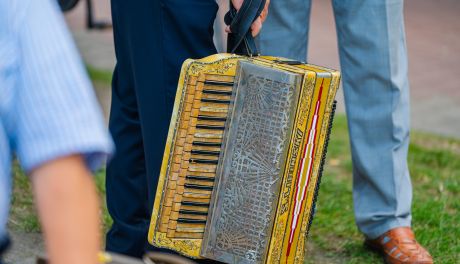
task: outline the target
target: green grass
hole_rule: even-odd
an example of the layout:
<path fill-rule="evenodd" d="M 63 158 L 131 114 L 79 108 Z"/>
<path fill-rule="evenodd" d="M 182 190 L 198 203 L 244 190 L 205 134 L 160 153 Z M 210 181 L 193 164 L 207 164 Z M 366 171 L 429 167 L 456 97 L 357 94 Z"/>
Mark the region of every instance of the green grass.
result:
<path fill-rule="evenodd" d="M 460 256 L 460 141 L 449 139 L 428 134 L 413 133 L 409 156 L 409 163 L 414 190 L 413 207 L 413 227 L 419 240 L 434 256 L 436 263 L 458 263 Z M 330 142 L 326 166 L 318 202 L 317 211 L 311 230 L 307 254 L 309 258 L 306 263 L 381 263 L 379 256 L 366 250 L 363 246 L 363 238 L 355 226 L 353 217 L 351 172 L 352 168 L 346 121 L 344 116 L 339 115 L 335 120 Z M 26 176 L 15 166 L 14 179 L 15 183 L 10 220 L 10 228 L 30 232 L 40 230 L 33 206 L 29 183 Z M 104 171 L 99 171 L 95 177 L 96 182 L 103 204 L 101 212 L 105 231 L 110 225 L 111 220 L 107 213 L 105 202 Z"/>
<path fill-rule="evenodd" d="M 40 224 L 37 216 L 30 182 L 28 178 L 20 168 L 18 162 L 14 163 L 13 175 L 14 179 L 13 194 L 11 202 L 11 207 L 9 220 L 8 224 L 10 229 L 25 232 L 40 232 Z M 100 197 L 101 211 L 101 219 L 104 232 L 108 230 L 112 223 L 112 220 L 107 211 L 105 195 L 105 170 L 97 171 L 94 176 L 95 183 Z"/>
<path fill-rule="evenodd" d="M 426 134 L 413 133 L 409 153 L 409 164 L 414 191 L 413 202 L 413 227 L 419 242 L 427 248 L 435 259 L 436 263 L 459 263 L 460 255 L 460 191 L 460 141 L 453 140 Z M 346 120 L 342 115 L 335 120 L 328 152 L 325 174 L 322 179 L 321 190 L 319 196 L 317 211 L 311 230 L 310 243 L 312 244 L 307 253 L 314 258 L 306 263 L 381 263 L 379 256 L 363 248 L 363 238 L 355 226 L 353 215 L 352 198 L 352 167 Z"/>
<path fill-rule="evenodd" d="M 29 180 L 20 168 L 18 163 L 14 162 L 13 166 L 14 180 L 13 194 L 11 202 L 11 207 L 9 221 L 9 228 L 22 231 L 29 232 L 37 232 L 40 228 L 39 222 L 36 215 L 32 193 L 32 189 Z"/>
<path fill-rule="evenodd" d="M 113 222 L 108 212 L 106 204 L 105 193 L 105 170 L 101 170 L 95 174 L 95 183 L 101 199 L 101 220 L 103 227 L 104 232 L 108 231 Z"/>
<path fill-rule="evenodd" d="M 88 74 L 91 80 L 96 84 L 102 84 L 106 86 L 110 87 L 111 82 L 112 78 L 112 72 L 107 71 L 98 69 L 93 67 L 89 65 L 86 66 Z"/>

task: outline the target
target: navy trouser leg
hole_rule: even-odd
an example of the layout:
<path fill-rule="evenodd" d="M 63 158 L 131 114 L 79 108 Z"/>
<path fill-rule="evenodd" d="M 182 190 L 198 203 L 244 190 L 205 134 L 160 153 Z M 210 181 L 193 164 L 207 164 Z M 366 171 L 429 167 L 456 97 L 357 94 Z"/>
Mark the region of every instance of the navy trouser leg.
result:
<path fill-rule="evenodd" d="M 8 249 L 10 245 L 10 241 L 9 237 L 0 237 L 0 264 L 2 264 L 2 257 L 6 252 Z"/>
<path fill-rule="evenodd" d="M 182 63 L 187 58 L 201 58 L 216 52 L 212 41 L 213 33 L 213 23 L 217 10 L 217 5 L 214 0 L 131 0 L 112 0 L 112 11 L 117 64 L 114 73 L 112 88 L 112 103 L 109 127 L 115 142 L 117 152 L 107 168 L 106 188 L 108 209 L 114 221 L 113 225 L 107 235 L 107 250 L 133 256 L 139 257 L 148 249 L 147 236 L 151 212 L 156 191 L 158 178 L 178 79 Z"/>

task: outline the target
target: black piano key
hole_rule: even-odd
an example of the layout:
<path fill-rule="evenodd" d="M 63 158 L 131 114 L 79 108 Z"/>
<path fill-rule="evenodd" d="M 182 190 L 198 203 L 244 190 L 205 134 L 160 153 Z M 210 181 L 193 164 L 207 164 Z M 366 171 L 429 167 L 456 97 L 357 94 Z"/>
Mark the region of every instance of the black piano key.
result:
<path fill-rule="evenodd" d="M 180 215 L 181 214 L 198 215 L 204 216 L 208 215 L 208 212 L 198 211 L 190 210 L 183 209 L 179 210 Z"/>
<path fill-rule="evenodd" d="M 202 92 L 205 94 L 223 95 L 232 95 L 232 91 L 215 90 L 205 89 Z"/>
<path fill-rule="evenodd" d="M 223 86 L 227 86 L 231 87 L 235 84 L 232 82 L 216 81 L 211 80 L 207 80 L 203 82 L 205 83 L 203 84 L 208 85 Z"/>
<path fill-rule="evenodd" d="M 201 129 L 217 130 L 224 130 L 225 128 L 225 126 L 211 125 L 196 125 L 196 128 Z"/>
<path fill-rule="evenodd" d="M 214 177 L 198 176 L 192 175 L 188 175 L 187 174 L 186 179 L 193 180 L 206 181 L 210 182 L 214 182 Z"/>
<path fill-rule="evenodd" d="M 209 164 L 218 164 L 218 160 L 214 160 L 200 159 L 191 158 L 190 160 L 189 158 L 189 162 L 192 163 Z"/>
<path fill-rule="evenodd" d="M 206 220 L 193 219 L 183 218 L 178 218 L 177 222 L 179 223 L 183 223 L 198 224 L 206 224 Z"/>
<path fill-rule="evenodd" d="M 226 120 L 226 118 L 224 117 L 219 117 L 209 116 L 199 115 L 197 119 L 199 120 L 208 121 L 218 121 L 225 122 Z"/>
<path fill-rule="evenodd" d="M 183 185 L 185 186 L 183 187 L 191 189 L 206 190 L 212 191 L 213 190 L 213 186 L 209 186 L 194 184 L 189 184 L 187 183 Z"/>
<path fill-rule="evenodd" d="M 206 208 L 210 206 L 210 204 L 208 203 L 199 202 L 189 201 L 183 201 L 182 200 L 181 205 L 186 206 L 191 206 L 202 207 L 206 207 Z"/>
<path fill-rule="evenodd" d="M 216 151 L 200 150 L 191 150 L 191 154 L 194 155 L 200 155 L 213 156 L 217 156 L 217 158 L 220 154 L 220 151 Z"/>
<path fill-rule="evenodd" d="M 197 146 L 214 147 L 221 147 L 222 142 L 207 142 L 197 141 L 193 141 L 192 144 L 193 146 Z"/>
<path fill-rule="evenodd" d="M 213 103 L 224 104 L 230 104 L 230 100 L 213 99 L 208 98 L 203 98 L 202 97 L 201 102 Z"/>

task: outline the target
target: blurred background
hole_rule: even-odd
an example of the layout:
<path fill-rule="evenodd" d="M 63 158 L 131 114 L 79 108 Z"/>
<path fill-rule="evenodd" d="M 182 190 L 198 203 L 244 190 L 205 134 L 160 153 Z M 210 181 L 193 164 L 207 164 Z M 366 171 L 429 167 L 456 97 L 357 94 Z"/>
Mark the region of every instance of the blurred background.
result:
<path fill-rule="evenodd" d="M 417 130 L 431 132 L 456 138 L 460 138 L 460 82 L 457 77 L 460 73 L 460 0 L 406 0 L 405 13 L 407 40 L 409 55 L 409 74 L 411 86 L 412 122 L 412 127 Z M 77 7 L 65 15 L 73 33 L 77 44 L 87 65 L 91 68 L 108 72 L 112 71 L 115 64 L 112 29 L 96 30 L 87 30 L 86 5 L 85 1 L 80 1 Z M 338 54 L 334 21 L 330 0 L 313 0 L 310 28 L 309 62 L 337 69 L 340 68 Z M 96 21 L 110 22 L 110 1 L 95 0 L 93 4 L 93 16 Z M 341 100 L 339 109 L 344 112 L 344 105 Z"/>
<path fill-rule="evenodd" d="M 409 162 L 414 188 L 414 204 L 413 208 L 414 228 L 420 242 L 430 250 L 437 263 L 458 263 L 460 256 L 460 170 L 460 0 L 405 0 L 405 16 L 409 62 L 409 75 L 411 87 L 411 112 L 412 142 L 410 147 Z M 363 248 L 362 239 L 354 224 L 351 191 L 351 162 L 342 92 L 339 96 L 339 114 L 336 118 L 329 148 L 327 164 L 319 198 L 318 208 L 307 249 L 309 257 L 307 263 L 382 263 L 379 257 Z M 113 39 L 111 24 L 110 0 L 93 0 L 90 24 L 95 28 L 88 30 L 88 14 L 87 1 L 80 1 L 76 7 L 65 15 L 67 21 L 95 87 L 96 92 L 106 117 L 108 117 L 111 96 L 110 81 L 115 62 Z M 10 263 L 33 263 L 33 257 L 42 253 L 44 248 L 30 192 L 30 185 L 20 170 L 16 168 L 13 203 L 9 225 L 14 244 L 6 260 Z M 309 62 L 340 70 L 331 0 L 313 0 L 310 28 Z M 96 177 L 101 199 L 105 199 L 104 178 L 105 172 L 101 170 Z M 101 209 L 105 230 L 111 223 L 105 207 Z"/>

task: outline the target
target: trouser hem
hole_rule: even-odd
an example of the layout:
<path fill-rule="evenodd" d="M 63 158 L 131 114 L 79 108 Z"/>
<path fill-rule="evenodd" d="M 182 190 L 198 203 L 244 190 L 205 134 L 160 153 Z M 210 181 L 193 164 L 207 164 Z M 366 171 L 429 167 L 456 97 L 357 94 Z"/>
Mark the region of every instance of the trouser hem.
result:
<path fill-rule="evenodd" d="M 375 224 L 374 227 L 370 228 L 360 228 L 361 231 L 367 239 L 375 239 L 377 238 L 386 232 L 392 229 L 399 227 L 411 227 L 411 220 L 409 219 L 393 219 L 389 220 L 386 220 L 385 223 L 381 224 Z"/>

